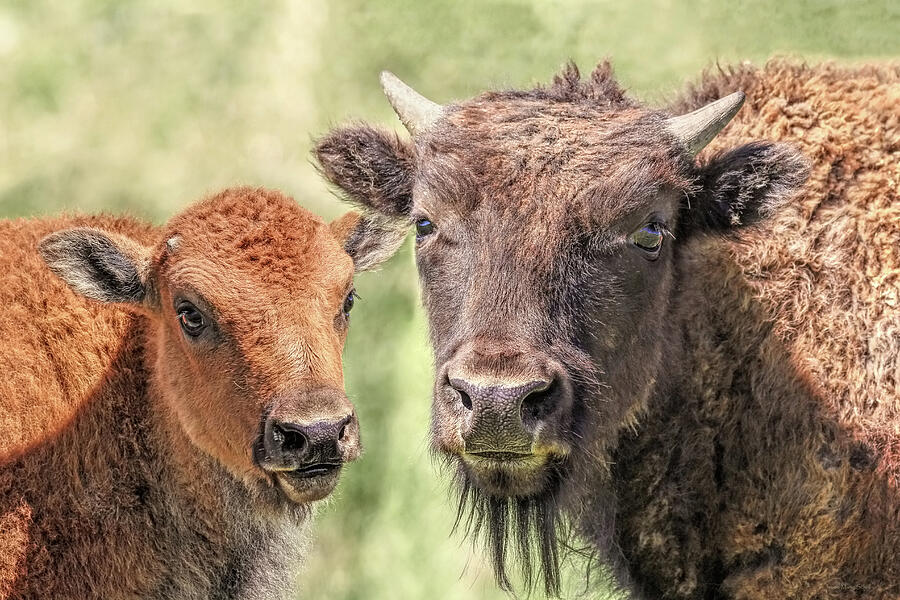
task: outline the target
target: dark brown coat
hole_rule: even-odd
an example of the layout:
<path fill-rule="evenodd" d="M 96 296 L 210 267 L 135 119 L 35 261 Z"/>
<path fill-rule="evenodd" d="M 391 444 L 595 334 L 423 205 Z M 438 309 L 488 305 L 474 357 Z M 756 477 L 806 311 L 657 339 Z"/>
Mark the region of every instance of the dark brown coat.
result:
<path fill-rule="evenodd" d="M 546 89 L 490 93 L 449 106 L 411 143 L 366 127 L 338 129 L 322 139 L 317 150 L 324 173 L 356 202 L 390 216 L 415 221 L 420 232 L 417 256 L 437 363 L 433 427 L 435 446 L 454 464 L 465 500 L 474 502 L 474 529 L 484 528 L 502 584 L 511 552 L 527 573 L 535 551 L 550 590 L 556 589 L 557 524 L 566 522 L 615 570 L 618 583 L 637 597 L 764 599 L 900 598 L 900 253 L 900 68 L 892 66 L 845 67 L 774 61 L 762 68 L 745 65 L 712 71 L 663 112 L 643 107 L 623 93 L 604 64 L 586 81 L 570 66 Z M 665 129 L 666 117 L 692 111 L 737 89 L 748 94 L 743 110 L 696 160 Z M 653 252 L 637 246 L 650 238 Z"/>

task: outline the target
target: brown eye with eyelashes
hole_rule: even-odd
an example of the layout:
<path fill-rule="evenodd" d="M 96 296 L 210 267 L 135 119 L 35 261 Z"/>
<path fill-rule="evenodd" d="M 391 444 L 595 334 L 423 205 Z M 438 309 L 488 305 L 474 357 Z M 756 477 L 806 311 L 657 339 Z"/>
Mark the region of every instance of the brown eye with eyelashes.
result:
<path fill-rule="evenodd" d="M 416 241 L 419 242 L 423 241 L 426 237 L 432 234 L 434 230 L 434 225 L 428 218 L 421 218 L 416 220 L 415 226 L 416 232 Z"/>
<path fill-rule="evenodd" d="M 657 222 L 650 222 L 643 225 L 628 237 L 633 245 L 650 254 L 654 258 L 657 256 L 662 245 L 664 234 L 664 226 Z"/>
<path fill-rule="evenodd" d="M 177 304 L 176 310 L 178 321 L 184 333 L 191 338 L 195 338 L 199 336 L 207 326 L 207 322 L 202 313 L 191 303 L 187 301 L 182 301 Z"/>
<path fill-rule="evenodd" d="M 353 307 L 355 303 L 357 296 L 355 290 L 351 290 L 345 299 L 342 308 L 342 312 L 345 317 L 349 317 L 349 314 Z"/>

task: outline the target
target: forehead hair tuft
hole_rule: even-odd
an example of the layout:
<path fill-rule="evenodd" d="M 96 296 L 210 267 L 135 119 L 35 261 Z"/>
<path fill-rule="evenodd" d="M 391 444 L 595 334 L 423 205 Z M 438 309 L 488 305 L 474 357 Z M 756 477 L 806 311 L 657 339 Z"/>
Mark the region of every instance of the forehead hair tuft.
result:
<path fill-rule="evenodd" d="M 692 189 L 695 175 L 683 149 L 673 137 L 665 135 L 665 115 L 626 96 L 624 89 L 615 81 L 610 64 L 604 60 L 584 79 L 573 62 L 565 65 L 549 85 L 527 90 L 492 92 L 448 106 L 446 114 L 427 134 L 417 138 L 416 203 L 431 214 L 444 207 L 469 216 L 483 204 L 502 216 L 502 221 L 522 224 L 522 231 L 569 230 L 563 237 L 571 237 L 571 231 L 604 228 L 636 211 L 644 211 L 663 190 L 674 190 L 677 195 Z"/>
<path fill-rule="evenodd" d="M 344 276 L 337 277 L 341 266 L 348 276 L 352 271 L 352 262 L 323 220 L 299 205 L 291 198 L 277 191 L 259 188 L 238 187 L 224 190 L 193 205 L 169 221 L 165 231 L 166 241 L 156 258 L 158 264 L 172 264 L 201 258 L 223 272 L 247 274 L 268 289 L 282 289 L 296 293 L 310 286 L 312 281 L 340 279 L 343 286 Z M 178 252 L 172 254 L 172 241 Z"/>
<path fill-rule="evenodd" d="M 610 108 L 633 108 L 639 106 L 637 102 L 626 96 L 625 91 L 614 78 L 612 66 L 609 61 L 605 60 L 599 63 L 587 79 L 582 79 L 579 69 L 574 62 L 567 62 L 548 87 L 540 85 L 530 90 L 518 90 L 487 93 L 483 98 L 502 100 L 520 99 L 572 103 L 586 102 L 594 106 L 604 106 Z"/>

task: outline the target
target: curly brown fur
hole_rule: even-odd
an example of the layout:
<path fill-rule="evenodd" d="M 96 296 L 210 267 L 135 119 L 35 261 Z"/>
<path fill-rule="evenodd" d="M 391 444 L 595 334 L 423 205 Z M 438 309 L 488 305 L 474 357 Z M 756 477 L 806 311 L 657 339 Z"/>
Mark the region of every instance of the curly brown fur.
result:
<path fill-rule="evenodd" d="M 665 111 L 648 109 L 625 97 L 605 63 L 585 82 L 570 65 L 548 88 L 492 93 L 449 105 L 427 132 L 385 154 L 385 142 L 354 150 L 356 164 L 330 170 L 328 162 L 362 140 L 355 129 L 330 132 L 322 170 L 355 201 L 379 211 L 433 223 L 435 230 L 420 241 L 416 255 L 437 363 L 432 429 L 435 446 L 458 465 L 465 497 L 476 495 L 476 517 L 495 520 L 486 527 L 499 580 L 504 584 L 505 541 L 526 530 L 528 539 L 551 539 L 508 517 L 519 499 L 551 506 L 615 569 L 621 586 L 637 597 L 694 598 L 896 598 L 900 593 L 900 270 L 900 121 L 900 66 L 807 65 L 778 60 L 759 68 L 746 65 L 709 72 Z M 475 468 L 464 437 L 473 409 L 448 380 L 454 370 L 481 381 L 547 379 L 547 364 L 556 365 L 543 428 L 533 434 L 530 462 Z M 747 93 L 746 106 L 705 151 L 693 161 L 663 129 L 665 116 L 684 113 L 738 90 Z M 662 220 L 670 232 L 656 261 L 648 262 L 618 240 L 651 218 Z M 403 198 L 387 211 L 364 194 L 354 173 L 365 173 L 380 198 Z M 552 592 L 557 575 L 554 562 L 518 558 L 525 567 L 540 563 Z"/>
<path fill-rule="evenodd" d="M 620 476 L 629 498 L 622 498 L 624 545 L 641 575 L 672 597 L 698 597 L 718 583 L 717 594 L 729 598 L 897 598 L 900 594 L 900 459 L 897 433 L 900 402 L 900 268 L 896 247 L 900 239 L 900 131 L 896 108 L 900 95 L 900 65 L 846 67 L 774 61 L 760 69 L 747 66 L 708 73 L 672 109 L 680 112 L 728 90 L 743 89 L 749 98 L 735 122 L 713 142 L 712 153 L 759 137 L 788 140 L 812 160 L 812 172 L 802 192 L 740 241 L 700 240 L 684 251 L 683 268 L 692 274 L 692 285 L 684 288 L 682 321 L 709 324 L 685 330 L 682 388 L 642 419 L 641 434 L 621 445 Z M 653 480 L 653 494 L 635 492 Z"/>

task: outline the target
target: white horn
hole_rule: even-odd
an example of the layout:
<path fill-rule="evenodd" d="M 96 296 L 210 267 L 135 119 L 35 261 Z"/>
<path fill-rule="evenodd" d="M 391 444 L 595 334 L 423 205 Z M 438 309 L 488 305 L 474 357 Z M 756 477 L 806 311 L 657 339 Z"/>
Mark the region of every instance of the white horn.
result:
<path fill-rule="evenodd" d="M 692 156 L 696 156 L 724 128 L 740 109 L 745 99 L 745 93 L 738 91 L 704 106 L 690 113 L 680 116 L 669 118 L 666 122 L 666 127 L 669 132 L 678 139 Z"/>
<path fill-rule="evenodd" d="M 411 135 L 416 136 L 426 131 L 440 116 L 443 110 L 442 106 L 429 100 L 417 92 L 391 73 L 387 71 L 382 71 L 380 79 L 385 94 L 400 119 Z"/>

